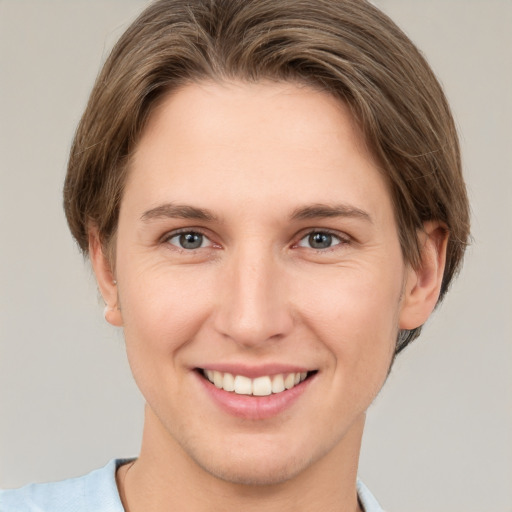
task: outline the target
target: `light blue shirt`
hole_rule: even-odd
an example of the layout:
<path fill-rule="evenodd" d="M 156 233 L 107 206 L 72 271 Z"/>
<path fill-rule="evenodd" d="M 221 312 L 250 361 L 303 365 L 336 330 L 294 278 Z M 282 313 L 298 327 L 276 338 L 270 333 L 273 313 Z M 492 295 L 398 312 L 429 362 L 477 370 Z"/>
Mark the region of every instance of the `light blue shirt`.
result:
<path fill-rule="evenodd" d="M 116 483 L 115 474 L 118 467 L 128 461 L 124 459 L 113 459 L 105 466 L 81 477 L 64 480 L 59 482 L 28 485 L 19 489 L 0 491 L 0 512 L 125 512 L 120 498 Z M 358 495 L 365 512 L 383 512 L 377 501 L 362 482 L 358 480 L 357 487 Z"/>

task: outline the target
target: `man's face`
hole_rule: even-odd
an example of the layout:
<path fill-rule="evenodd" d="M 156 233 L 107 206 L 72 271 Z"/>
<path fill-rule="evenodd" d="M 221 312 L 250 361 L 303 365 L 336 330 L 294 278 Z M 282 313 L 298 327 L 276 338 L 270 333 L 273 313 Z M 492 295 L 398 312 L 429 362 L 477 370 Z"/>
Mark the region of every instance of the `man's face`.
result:
<path fill-rule="evenodd" d="M 344 454 L 357 455 L 366 410 L 384 383 L 391 362 L 402 313 L 402 294 L 409 272 L 403 263 L 390 195 L 345 106 L 326 94 L 293 84 L 204 83 L 189 85 L 171 94 L 154 112 L 135 152 L 121 207 L 117 237 L 116 276 L 128 356 L 136 380 L 147 402 L 146 441 L 171 458 L 178 452 L 200 471 L 234 482 L 273 483 L 283 481 Z"/>

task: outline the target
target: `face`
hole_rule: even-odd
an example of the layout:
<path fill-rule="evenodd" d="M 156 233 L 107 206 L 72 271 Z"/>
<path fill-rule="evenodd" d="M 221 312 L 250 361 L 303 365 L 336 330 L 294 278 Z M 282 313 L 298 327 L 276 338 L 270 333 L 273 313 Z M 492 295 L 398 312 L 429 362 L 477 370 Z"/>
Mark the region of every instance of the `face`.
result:
<path fill-rule="evenodd" d="M 200 470 L 231 482 L 266 483 L 288 480 L 345 451 L 357 452 L 365 412 L 386 379 L 398 331 L 407 314 L 403 299 L 411 273 L 403 263 L 389 191 L 345 106 L 327 94 L 293 84 L 202 83 L 187 86 L 166 97 L 153 114 L 134 155 L 120 211 L 115 264 L 119 309 L 113 321 L 124 326 L 128 356 L 134 376 L 148 404 L 147 427 L 152 433 L 149 442 L 169 452 L 179 452 Z"/>

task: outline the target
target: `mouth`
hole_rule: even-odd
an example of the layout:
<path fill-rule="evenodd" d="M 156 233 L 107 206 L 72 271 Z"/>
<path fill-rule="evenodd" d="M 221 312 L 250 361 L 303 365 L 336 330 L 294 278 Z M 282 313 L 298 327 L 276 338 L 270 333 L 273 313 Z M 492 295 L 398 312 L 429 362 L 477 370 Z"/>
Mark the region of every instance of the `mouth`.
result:
<path fill-rule="evenodd" d="M 244 375 L 236 375 L 228 372 L 206 369 L 198 369 L 199 374 L 217 388 L 234 394 L 254 396 L 267 396 L 282 393 L 292 389 L 314 375 L 316 371 L 303 372 L 281 373 L 270 375 L 259 376 L 255 378 L 251 378 Z"/>

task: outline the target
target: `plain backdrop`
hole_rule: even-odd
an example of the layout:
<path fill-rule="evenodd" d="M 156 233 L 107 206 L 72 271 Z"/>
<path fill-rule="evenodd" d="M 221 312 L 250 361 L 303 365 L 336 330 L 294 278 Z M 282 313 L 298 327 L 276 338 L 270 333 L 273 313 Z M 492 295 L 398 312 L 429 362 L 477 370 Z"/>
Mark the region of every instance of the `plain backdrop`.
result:
<path fill-rule="evenodd" d="M 61 191 L 71 139 L 96 75 L 114 41 L 146 3 L 139 0 L 0 0 L 0 464 L 0 487 L 16 487 L 32 481 L 46 481 L 84 474 L 113 458 L 137 455 L 141 433 L 143 401 L 132 381 L 124 352 L 122 333 L 103 322 L 101 302 L 88 263 L 83 261 L 68 232 L 61 205 Z M 399 357 L 385 388 L 370 409 L 361 458 L 360 475 L 386 509 L 393 512 L 512 512 L 512 272 L 512 1 L 506 0 L 382 0 L 375 2 L 397 22 L 421 48 L 444 85 L 460 130 L 465 169 L 472 205 L 474 239 L 461 276 L 419 339 Z"/>

